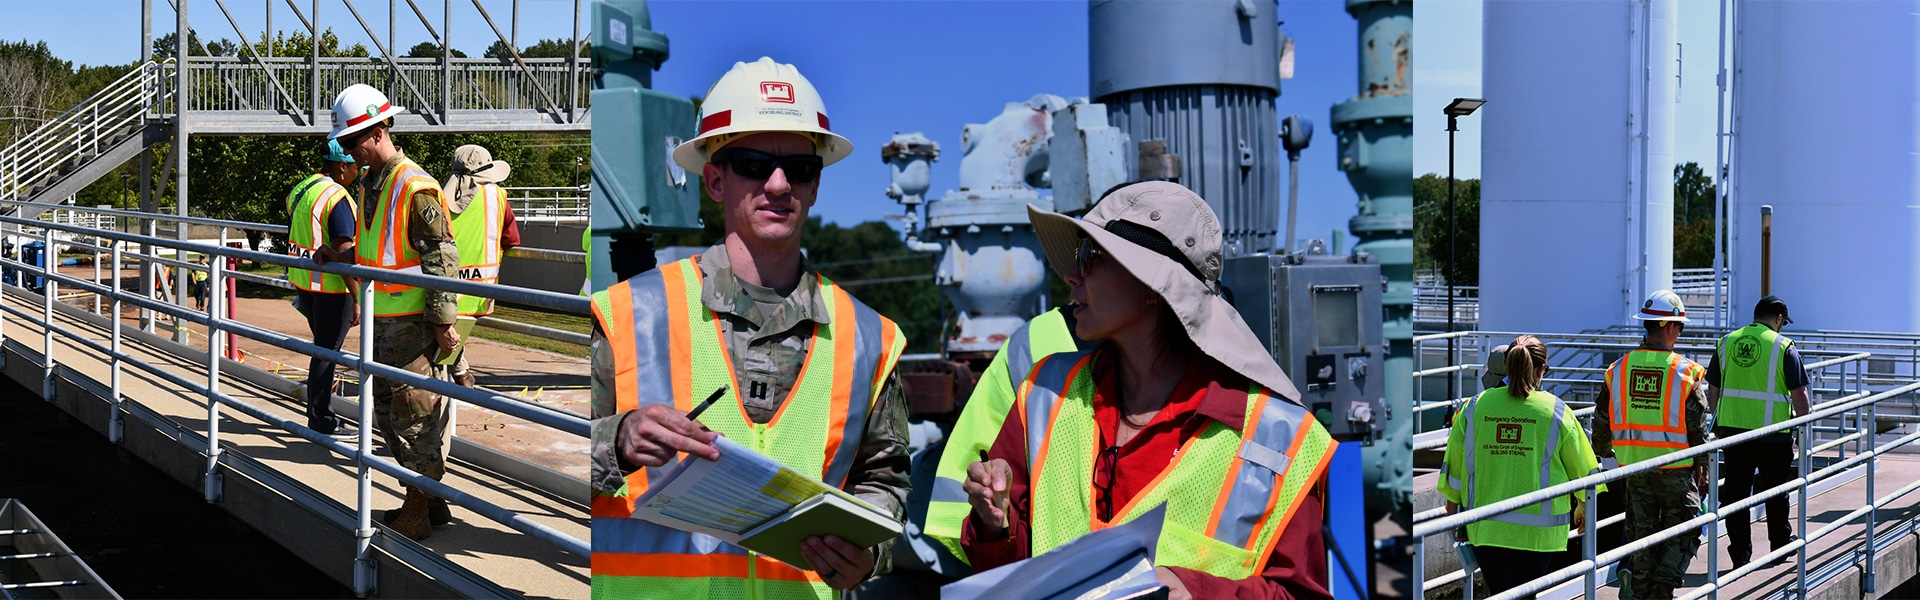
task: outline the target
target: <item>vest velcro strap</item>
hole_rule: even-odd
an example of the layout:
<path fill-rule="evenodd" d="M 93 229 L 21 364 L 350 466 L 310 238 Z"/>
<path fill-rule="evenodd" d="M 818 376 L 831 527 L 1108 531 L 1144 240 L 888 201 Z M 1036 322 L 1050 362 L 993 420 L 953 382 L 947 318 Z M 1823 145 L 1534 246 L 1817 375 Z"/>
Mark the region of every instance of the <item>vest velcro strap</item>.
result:
<path fill-rule="evenodd" d="M 1679 444 L 1683 449 L 1688 443 L 1686 435 L 1669 432 L 1629 429 L 1625 430 L 1617 429 L 1612 431 L 1616 445 L 1633 445 L 1650 446 L 1654 444 Z M 1632 441 L 1634 444 L 1625 444 Z"/>
<path fill-rule="evenodd" d="M 1785 401 L 1786 397 L 1780 394 L 1737 389 L 1722 388 L 1720 391 L 1721 398 L 1734 398 L 1764 401 Z"/>
<path fill-rule="evenodd" d="M 1290 458 L 1281 452 L 1265 446 L 1251 440 L 1247 440 L 1241 445 L 1239 457 L 1247 461 L 1252 462 L 1266 468 L 1274 473 L 1285 473 L 1291 462 Z"/>

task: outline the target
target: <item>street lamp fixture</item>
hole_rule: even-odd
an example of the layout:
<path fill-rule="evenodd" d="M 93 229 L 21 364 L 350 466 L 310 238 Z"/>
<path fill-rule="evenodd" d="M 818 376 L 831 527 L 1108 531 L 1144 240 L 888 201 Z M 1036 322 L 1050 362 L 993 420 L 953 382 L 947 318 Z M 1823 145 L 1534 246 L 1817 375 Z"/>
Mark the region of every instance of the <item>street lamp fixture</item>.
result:
<path fill-rule="evenodd" d="M 1483 99 L 1467 98 L 1456 98 L 1442 110 L 1447 116 L 1447 130 L 1449 134 L 1449 154 L 1447 220 L 1449 231 L 1448 239 L 1447 288 L 1447 334 L 1455 332 L 1455 304 L 1457 272 L 1456 259 L 1457 229 L 1455 206 L 1454 141 L 1458 117 L 1470 115 L 1487 102 Z M 1448 375 L 1449 401 L 1458 396 L 1457 371 L 1450 371 Z M 1457 364 L 1456 337 L 1448 336 L 1448 367 Z"/>

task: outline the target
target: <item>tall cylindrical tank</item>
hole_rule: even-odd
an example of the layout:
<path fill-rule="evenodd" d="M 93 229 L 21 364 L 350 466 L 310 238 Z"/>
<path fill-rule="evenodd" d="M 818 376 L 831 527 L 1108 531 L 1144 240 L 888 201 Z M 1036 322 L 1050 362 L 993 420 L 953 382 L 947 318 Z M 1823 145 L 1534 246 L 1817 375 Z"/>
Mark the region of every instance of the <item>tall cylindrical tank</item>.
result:
<path fill-rule="evenodd" d="M 1488 103 L 1477 115 L 1462 118 L 1460 127 L 1484 126 L 1481 148 L 1480 265 L 1480 330 L 1569 333 L 1625 323 L 1650 291 L 1671 287 L 1673 126 L 1676 92 L 1676 4 L 1670 0 L 1622 0 L 1564 3 L 1521 0 L 1490 0 L 1484 4 L 1483 94 Z M 1444 135 L 1444 115 L 1434 115 L 1433 135 Z"/>
<path fill-rule="evenodd" d="M 1359 79 L 1357 95 L 1331 108 L 1332 126 L 1338 137 L 1338 168 L 1346 173 L 1358 196 L 1357 214 L 1348 225 L 1359 241 L 1353 250 L 1375 255 L 1388 281 L 1382 322 L 1388 350 L 1384 367 L 1383 394 L 1390 411 L 1383 442 L 1368 447 L 1364 460 L 1368 483 L 1378 489 L 1370 497 L 1373 511 L 1402 514 L 1411 492 L 1402 485 L 1411 472 L 1412 272 L 1413 252 L 1412 165 L 1412 0 L 1348 0 L 1346 8 L 1358 21 Z"/>
<path fill-rule="evenodd" d="M 1920 29 L 1912 15 L 1920 13 L 1920 1 L 1891 2 L 1740 2 L 1734 78 L 1735 138 L 1732 157 L 1734 286 L 1729 310 L 1733 326 L 1745 325 L 1760 292 L 1760 205 L 1773 205 L 1771 291 L 1789 303 L 1796 328 L 1920 333 L 1920 209 L 1920 83 Z"/>
<path fill-rule="evenodd" d="M 1111 123 L 1136 141 L 1165 140 L 1168 152 L 1179 156 L 1182 175 L 1178 182 L 1204 197 L 1221 219 L 1229 256 L 1275 249 L 1280 216 L 1278 123 L 1274 102 L 1279 90 L 1279 35 L 1275 1 L 1229 0 L 1166 2 L 1147 0 L 1094 0 L 1089 7 L 1090 83 L 1095 101 L 1107 105 Z"/>

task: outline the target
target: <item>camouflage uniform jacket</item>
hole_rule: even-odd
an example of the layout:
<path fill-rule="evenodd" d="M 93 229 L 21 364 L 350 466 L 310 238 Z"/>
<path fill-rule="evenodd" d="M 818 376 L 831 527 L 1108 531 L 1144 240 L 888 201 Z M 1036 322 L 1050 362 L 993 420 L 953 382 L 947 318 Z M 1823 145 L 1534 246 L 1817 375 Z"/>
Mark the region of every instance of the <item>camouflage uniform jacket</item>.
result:
<path fill-rule="evenodd" d="M 702 254 L 699 261 L 703 276 L 702 305 L 720 316 L 728 353 L 742 390 L 737 390 L 749 418 L 760 425 L 770 421 L 784 403 L 799 374 L 813 336 L 813 324 L 829 324 L 827 308 L 818 288 L 818 278 L 803 258 L 800 283 L 771 314 L 765 314 L 730 269 L 724 245 L 715 245 Z M 897 371 L 888 377 L 872 410 L 846 486 L 849 492 L 904 521 L 906 496 L 909 489 L 908 407 Z M 638 468 L 621 460 L 614 443 L 622 414 L 615 414 L 613 359 L 596 324 L 591 354 L 592 382 L 591 482 L 595 491 L 617 490 L 625 485 L 625 474 Z M 876 574 L 889 572 L 891 540 L 876 546 Z"/>
<path fill-rule="evenodd" d="M 417 192 L 409 204 L 411 212 L 407 242 L 420 256 L 422 273 L 429 276 L 458 278 L 459 255 L 451 227 L 451 218 L 431 191 Z M 363 227 L 374 222 L 374 213 L 387 192 L 384 188 L 385 176 L 404 159 L 404 153 L 398 152 L 377 170 L 372 170 L 359 180 Z M 459 294 L 427 288 L 425 292 L 426 309 L 420 317 L 427 323 L 437 325 L 453 324 L 457 319 Z"/>
<path fill-rule="evenodd" d="M 1592 446 L 1596 457 L 1605 458 L 1614 456 L 1611 436 L 1610 413 L 1611 390 L 1604 380 L 1593 414 Z M 1685 402 L 1685 419 L 1689 447 L 1697 447 L 1707 443 L 1705 424 L 1706 406 L 1706 381 L 1697 381 Z M 1669 352 L 1673 350 L 1652 341 L 1644 341 L 1639 349 Z M 1695 457 L 1694 467 L 1701 468 L 1707 466 L 1706 457 Z"/>

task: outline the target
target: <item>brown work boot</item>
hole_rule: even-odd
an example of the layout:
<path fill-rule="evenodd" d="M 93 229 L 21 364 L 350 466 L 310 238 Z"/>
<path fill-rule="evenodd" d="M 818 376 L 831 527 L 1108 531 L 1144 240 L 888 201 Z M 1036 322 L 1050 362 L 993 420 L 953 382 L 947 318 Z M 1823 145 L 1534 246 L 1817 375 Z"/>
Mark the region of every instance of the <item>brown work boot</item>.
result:
<path fill-rule="evenodd" d="M 450 504 L 445 500 L 428 494 L 429 519 L 432 526 L 444 526 L 452 523 Z M 402 512 L 402 508 L 383 511 L 382 522 L 391 526 Z"/>
<path fill-rule="evenodd" d="M 404 505 L 397 511 L 398 515 L 389 525 L 396 532 L 410 539 L 417 541 L 427 538 L 431 532 L 428 511 L 429 497 L 423 492 L 409 488 Z"/>
<path fill-rule="evenodd" d="M 472 371 L 470 370 L 465 372 L 459 373 L 452 376 L 453 381 L 458 384 L 471 389 L 475 384 L 475 377 Z"/>

